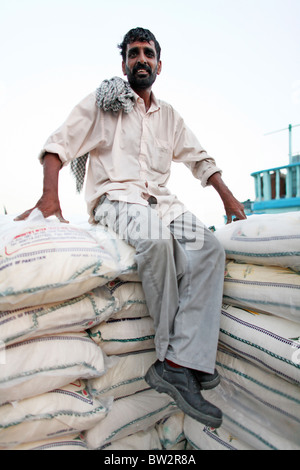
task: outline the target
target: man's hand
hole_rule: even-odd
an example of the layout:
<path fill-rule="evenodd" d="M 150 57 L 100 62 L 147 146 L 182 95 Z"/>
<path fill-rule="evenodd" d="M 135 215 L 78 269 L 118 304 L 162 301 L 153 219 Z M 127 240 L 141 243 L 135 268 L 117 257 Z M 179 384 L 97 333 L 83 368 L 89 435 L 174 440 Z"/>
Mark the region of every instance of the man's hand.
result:
<path fill-rule="evenodd" d="M 231 223 L 233 219 L 233 221 L 237 220 L 246 219 L 246 216 L 244 212 L 244 207 L 232 194 L 231 197 L 229 195 L 226 199 L 223 199 L 224 206 L 227 218 L 227 224 Z"/>
<path fill-rule="evenodd" d="M 59 172 L 62 166 L 61 160 L 57 154 L 46 153 L 43 160 L 44 177 L 43 186 L 43 194 L 42 196 L 34 207 L 17 216 L 14 220 L 18 221 L 25 220 L 31 214 L 34 209 L 39 209 L 42 213 L 45 218 L 53 215 L 57 217 L 61 222 L 68 223 L 68 221 L 64 219 L 61 209 L 58 194 L 58 178 Z"/>
<path fill-rule="evenodd" d="M 70 223 L 63 217 L 58 198 L 54 198 L 46 194 L 42 196 L 34 207 L 24 212 L 18 216 L 13 220 L 17 221 L 21 221 L 27 219 L 34 209 L 39 209 L 45 218 L 49 217 L 53 215 L 57 217 L 59 221 L 65 223 Z"/>
<path fill-rule="evenodd" d="M 234 216 L 235 216 L 235 220 L 239 220 L 247 218 L 244 211 L 244 207 L 233 195 L 229 189 L 225 184 L 222 179 L 220 173 L 215 173 L 208 179 L 208 184 L 211 184 L 216 190 L 219 194 L 223 202 L 227 218 L 227 224 L 232 222 Z"/>

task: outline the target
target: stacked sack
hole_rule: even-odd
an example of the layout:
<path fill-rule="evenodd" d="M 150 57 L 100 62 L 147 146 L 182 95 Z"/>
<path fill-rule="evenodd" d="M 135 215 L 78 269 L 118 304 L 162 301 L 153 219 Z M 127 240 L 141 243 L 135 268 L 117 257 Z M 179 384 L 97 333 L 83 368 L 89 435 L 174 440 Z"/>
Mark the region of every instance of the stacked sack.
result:
<path fill-rule="evenodd" d="M 144 380 L 145 372 L 155 360 L 153 323 L 148 313 L 141 285 L 137 276 L 133 249 L 107 229 L 85 223 L 63 224 L 54 220 L 44 219 L 39 211 L 34 211 L 27 221 L 15 222 L 8 216 L 0 216 L 0 448 L 18 450 L 35 449 L 76 450 L 99 449 L 167 449 L 185 448 L 186 443 L 183 428 L 184 417 L 170 397 L 150 389 Z"/>
<path fill-rule="evenodd" d="M 85 437 L 88 447 L 92 449 L 121 450 L 146 449 L 157 450 L 168 448 L 175 448 L 179 444 L 184 446 L 186 442 L 183 433 L 183 414 L 179 412 L 173 400 L 167 395 L 158 393 L 147 385 L 144 378 L 147 371 L 156 359 L 153 321 L 148 312 L 141 283 L 134 279 L 128 280 L 128 275 L 122 276 L 106 285 L 116 299 L 120 309 L 108 320 L 100 323 L 89 330 L 90 337 L 96 342 L 108 359 L 109 367 L 105 375 L 93 379 L 89 382 L 91 394 L 101 401 L 113 396 L 114 400 L 110 412 L 107 417 L 85 433 Z M 168 437 L 169 427 L 166 423 L 171 423 L 173 435 L 172 439 Z"/>
<path fill-rule="evenodd" d="M 300 212 L 280 214 L 254 215 L 245 220 L 238 221 L 217 230 L 215 234 L 225 249 L 227 258 L 224 285 L 224 303 L 221 313 L 221 318 L 217 365 L 221 378 L 220 386 L 204 395 L 210 400 L 222 409 L 224 417 L 222 427 L 217 430 L 207 428 L 185 416 L 184 427 L 186 436 L 192 448 L 211 449 L 261 449 L 300 450 L 300 250 Z"/>
<path fill-rule="evenodd" d="M 204 396 L 223 410 L 223 426 L 218 429 L 207 428 L 180 412 L 172 399 L 149 388 L 144 379 L 145 373 L 155 359 L 153 322 L 148 313 L 141 284 L 137 275 L 133 249 L 107 229 L 85 223 L 62 224 L 45 218 L 36 210 L 26 222 L 13 222 L 9 216 L 0 216 L 0 449 L 40 449 L 84 450 L 187 449 L 300 449 L 300 341 L 300 252 L 299 217 L 297 213 L 256 216 L 218 229 L 216 235 L 226 250 L 227 258 L 224 286 L 224 304 L 222 308 L 217 364 L 222 383 L 214 390 L 203 392 Z"/>

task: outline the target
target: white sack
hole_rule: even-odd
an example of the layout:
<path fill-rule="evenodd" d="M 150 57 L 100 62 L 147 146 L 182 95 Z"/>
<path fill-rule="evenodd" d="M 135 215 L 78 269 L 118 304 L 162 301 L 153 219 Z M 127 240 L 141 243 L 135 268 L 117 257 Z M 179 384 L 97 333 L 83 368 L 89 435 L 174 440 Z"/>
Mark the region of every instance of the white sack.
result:
<path fill-rule="evenodd" d="M 153 427 L 155 423 L 167 416 L 179 411 L 176 404 L 167 394 L 161 394 L 152 389 L 150 389 L 114 401 L 111 410 L 108 415 L 93 428 L 87 431 L 85 434 L 88 447 L 92 449 L 99 449 L 107 444 L 140 431 L 145 431 Z"/>
<path fill-rule="evenodd" d="M 140 317 L 149 316 L 149 312 L 146 304 L 145 295 L 141 283 L 137 282 L 123 281 L 118 278 L 114 280 L 107 283 L 105 287 L 108 289 L 111 295 L 114 299 L 116 304 L 115 311 L 113 318 L 135 318 Z"/>
<path fill-rule="evenodd" d="M 241 402 L 245 404 L 245 410 L 248 403 L 254 404 L 257 416 L 260 412 L 265 427 L 267 427 L 295 443 L 300 445 L 300 386 L 289 383 L 277 376 L 264 370 L 248 361 L 225 349 L 218 349 L 216 365 L 221 377 L 221 382 L 227 392 L 233 395 L 237 392 L 243 395 Z M 235 408 L 233 408 L 231 417 L 234 417 Z"/>
<path fill-rule="evenodd" d="M 121 262 L 116 243 L 112 243 L 111 236 L 108 231 L 103 228 L 98 227 L 96 238 L 92 232 L 72 225 L 46 219 L 38 211 L 30 218 L 22 222 L 9 221 L 5 216 L 0 219 L 0 311 L 3 311 L 65 300 L 81 295 L 94 288 L 103 285 L 121 273 L 124 267 Z"/>
<path fill-rule="evenodd" d="M 44 394 L 22 400 L 13 404 L 10 403 L 0 406 L 0 447 L 8 447 L 13 448 L 20 444 L 42 440 L 70 434 L 79 433 L 96 425 L 99 421 L 105 417 L 109 410 L 109 401 L 101 402 L 91 396 L 84 380 L 79 380 L 67 386 Z"/>
<path fill-rule="evenodd" d="M 223 305 L 221 312 L 220 332 L 219 339 L 220 344 L 228 348 L 235 353 L 247 359 L 251 362 L 275 374 L 288 381 L 300 385 L 300 363 L 299 359 L 300 351 L 300 324 L 270 315 L 253 313 L 237 307 Z"/>
<path fill-rule="evenodd" d="M 285 268 L 272 266 L 262 266 L 251 264 L 243 264 L 232 261 L 227 261 L 225 272 L 223 298 L 226 303 L 268 313 L 294 321 L 300 322 L 300 276 L 289 268 Z"/>
<path fill-rule="evenodd" d="M 184 432 L 191 449 L 196 450 L 256 450 L 252 447 L 236 438 L 233 434 L 229 432 L 222 426 L 217 429 L 206 426 L 186 415 L 184 416 Z"/>
<path fill-rule="evenodd" d="M 154 427 L 146 431 L 140 431 L 133 434 L 120 439 L 114 441 L 104 446 L 101 450 L 109 451 L 116 450 L 120 451 L 125 450 L 135 451 L 148 450 L 161 450 L 162 448 L 158 434 Z"/>
<path fill-rule="evenodd" d="M 108 289 L 104 286 L 96 288 L 82 295 L 65 301 L 47 304 L 15 310 L 0 312 L 0 341 L 6 344 L 9 344 L 37 336 L 48 334 L 65 332 L 82 331 L 108 319 L 114 313 L 116 306 L 116 301 Z"/>
<path fill-rule="evenodd" d="M 272 428 L 269 424 L 266 417 L 258 414 L 255 406 L 249 406 L 248 402 L 243 401 L 243 397 L 239 394 L 234 394 L 226 392 L 219 387 L 215 389 L 204 393 L 205 398 L 221 409 L 223 413 L 223 423 L 221 427 L 216 430 L 209 428 L 185 415 L 184 430 L 187 439 L 193 449 L 202 450 L 221 450 L 223 449 L 234 450 L 299 450 L 300 446 L 285 437 L 284 433 Z"/>
<path fill-rule="evenodd" d="M 148 387 L 148 386 L 144 379 L 146 373 L 150 367 L 156 360 L 156 355 L 155 351 L 140 351 L 142 352 L 130 353 L 120 357 L 116 356 L 114 358 L 115 365 L 109 368 L 105 374 L 100 377 L 89 380 L 89 387 L 93 396 L 97 396 L 99 398 L 112 396 L 116 399 L 122 397 L 131 395 Z"/>
<path fill-rule="evenodd" d="M 282 266 L 291 268 L 300 272 L 300 212 L 289 212 L 287 213 L 252 215 L 244 220 L 240 220 L 222 227 L 216 230 L 215 235 L 225 249 L 227 258 L 253 264 Z"/>
<path fill-rule="evenodd" d="M 137 266 L 135 260 L 135 254 L 136 252 L 134 247 L 130 245 L 116 233 L 108 227 L 105 227 L 100 224 L 84 224 L 78 226 L 86 229 L 101 245 L 103 242 L 103 231 L 105 232 L 107 238 L 105 242 L 105 247 L 108 251 L 116 254 L 116 257 L 120 266 L 120 273 L 118 276 L 121 280 L 125 281 L 136 282 L 141 282 L 137 273 Z"/>
<path fill-rule="evenodd" d="M 0 404 L 19 400 L 41 394 L 66 385 L 80 378 L 84 379 L 101 376 L 105 372 L 106 368 L 102 351 L 84 332 L 67 334 L 48 335 L 35 338 L 7 346 L 5 350 L 5 363 L 0 365 Z"/>
<path fill-rule="evenodd" d="M 111 319 L 90 329 L 90 334 L 93 339 L 108 356 L 122 354 L 130 352 L 150 349 L 154 349 L 154 334 L 155 336 L 153 318 L 149 317 L 137 318 Z"/>
<path fill-rule="evenodd" d="M 185 437 L 183 429 L 184 417 L 184 413 L 180 411 L 180 412 L 174 414 L 170 416 L 163 419 L 159 422 L 155 426 L 159 436 L 163 449 L 172 449 L 179 445 L 181 442 L 185 441 Z"/>
<path fill-rule="evenodd" d="M 294 427 L 295 423 L 289 422 L 288 428 L 284 423 L 284 415 L 275 409 L 274 410 L 262 401 L 257 400 L 253 398 L 245 391 L 228 382 L 223 382 L 222 379 L 220 385 L 214 389 L 209 391 L 203 391 L 203 396 L 209 401 L 222 410 L 223 414 L 223 423 L 219 430 L 225 430 L 233 436 L 240 442 L 256 450 L 300 450 L 299 437 L 299 424 Z M 194 430 L 193 435 L 189 430 L 190 423 L 187 431 L 185 426 L 185 434 L 197 443 L 197 437 L 200 437 L 200 431 L 203 427 L 198 426 L 199 434 Z M 293 427 L 296 431 L 291 440 L 291 431 Z M 266 401 L 268 400 L 268 390 L 265 391 Z M 288 429 L 289 434 L 285 433 Z M 293 412 L 292 408 L 289 412 Z"/>
<path fill-rule="evenodd" d="M 81 435 L 74 434 L 66 436 L 32 442 L 25 443 L 15 447 L 14 450 L 18 451 L 33 450 L 39 450 L 39 451 L 43 450 L 47 451 L 52 450 L 58 451 L 59 450 L 65 451 L 68 450 L 72 451 L 83 450 L 88 450 L 85 442 Z"/>

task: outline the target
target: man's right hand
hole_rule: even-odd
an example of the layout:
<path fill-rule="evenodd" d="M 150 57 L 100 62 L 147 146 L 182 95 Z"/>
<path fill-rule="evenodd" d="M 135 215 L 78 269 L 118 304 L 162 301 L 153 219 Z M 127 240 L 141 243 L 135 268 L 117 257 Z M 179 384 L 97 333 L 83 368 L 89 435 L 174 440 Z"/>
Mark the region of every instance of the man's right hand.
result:
<path fill-rule="evenodd" d="M 50 153 L 46 153 L 43 159 L 44 180 L 43 185 L 43 194 L 35 206 L 21 214 L 14 219 L 15 221 L 19 221 L 27 219 L 34 209 L 39 209 L 45 218 L 49 217 L 53 215 L 57 217 L 61 222 L 68 223 L 68 221 L 64 219 L 61 209 L 58 194 L 58 178 L 59 172 L 62 166 L 61 160 L 57 154 Z"/>
<path fill-rule="evenodd" d="M 53 215 L 57 217 L 59 221 L 65 223 L 70 223 L 63 217 L 59 201 L 56 197 L 54 200 L 51 196 L 43 195 L 34 207 L 24 212 L 18 216 L 13 220 L 18 221 L 26 220 L 35 209 L 39 209 L 45 218 L 49 217 Z"/>

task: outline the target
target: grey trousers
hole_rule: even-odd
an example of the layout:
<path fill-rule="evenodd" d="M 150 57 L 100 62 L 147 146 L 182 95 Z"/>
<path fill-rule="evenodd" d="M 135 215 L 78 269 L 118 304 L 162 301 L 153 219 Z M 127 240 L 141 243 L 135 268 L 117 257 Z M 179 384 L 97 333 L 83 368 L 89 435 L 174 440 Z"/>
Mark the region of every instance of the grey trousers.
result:
<path fill-rule="evenodd" d="M 135 258 L 139 276 L 141 280 L 150 316 L 154 319 L 155 335 L 155 343 L 157 358 L 162 361 L 166 358 L 180 365 L 210 373 L 214 371 L 216 357 L 223 290 L 225 254 L 223 249 L 212 233 L 189 211 L 176 218 L 168 227 L 161 221 L 156 210 L 149 205 L 145 206 L 110 200 L 103 198 L 95 211 L 95 221 L 109 227 L 136 250 Z"/>

